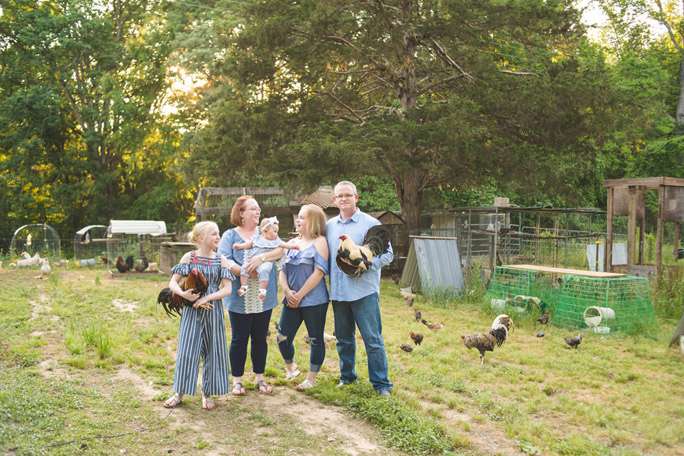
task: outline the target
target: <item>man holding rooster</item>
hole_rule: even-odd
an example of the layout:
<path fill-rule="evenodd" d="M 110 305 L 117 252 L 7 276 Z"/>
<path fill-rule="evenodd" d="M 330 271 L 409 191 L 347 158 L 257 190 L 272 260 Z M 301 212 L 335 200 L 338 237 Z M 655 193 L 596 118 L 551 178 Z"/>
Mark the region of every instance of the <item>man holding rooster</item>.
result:
<path fill-rule="evenodd" d="M 341 266 L 351 265 L 349 252 L 340 253 L 341 240 L 349 239 L 359 246 L 363 245 L 371 228 L 381 225 L 379 221 L 355 207 L 359 197 L 355 185 L 348 181 L 341 181 L 334 187 L 334 201 L 340 211 L 339 215 L 329 220 L 326 225 L 326 233 L 330 252 L 339 252 L 335 260 L 331 254 L 330 277 L 330 297 L 332 301 L 335 323 L 335 334 L 337 338 L 337 349 L 340 359 L 340 386 L 357 381 L 355 369 L 356 346 L 355 325 L 358 327 L 364 342 L 367 354 L 369 380 L 378 394 L 384 397 L 389 396 L 393 385 L 389 380 L 387 358 L 382 332 L 382 325 L 379 304 L 379 289 L 381 268 L 393 260 L 394 255 L 389 242 L 369 260 L 364 257 L 363 265 L 367 266 L 353 274 L 345 273 L 340 267 L 340 261 L 345 263 Z"/>

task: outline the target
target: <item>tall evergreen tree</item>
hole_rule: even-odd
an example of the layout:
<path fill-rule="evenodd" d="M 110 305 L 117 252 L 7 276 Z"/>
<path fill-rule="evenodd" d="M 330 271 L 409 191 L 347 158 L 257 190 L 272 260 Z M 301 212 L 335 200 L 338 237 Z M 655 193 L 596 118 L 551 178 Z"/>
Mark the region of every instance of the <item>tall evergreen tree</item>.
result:
<path fill-rule="evenodd" d="M 218 36 L 224 50 L 224 65 L 216 67 L 223 89 L 222 98 L 209 109 L 206 128 L 192 137 L 191 166 L 220 179 L 265 175 L 283 182 L 318 183 L 362 173 L 389 176 L 410 229 L 417 229 L 425 189 L 444 184 L 457 188 L 476 185 L 486 177 L 504 181 L 517 180 L 528 190 L 563 187 L 570 193 L 593 175 L 601 116 L 609 113 L 610 93 L 607 89 L 602 56 L 589 46 L 582 47 L 578 13 L 567 0 L 536 1 L 470 1 L 360 0 L 322 1 L 245 0 L 239 13 L 243 20 Z"/>

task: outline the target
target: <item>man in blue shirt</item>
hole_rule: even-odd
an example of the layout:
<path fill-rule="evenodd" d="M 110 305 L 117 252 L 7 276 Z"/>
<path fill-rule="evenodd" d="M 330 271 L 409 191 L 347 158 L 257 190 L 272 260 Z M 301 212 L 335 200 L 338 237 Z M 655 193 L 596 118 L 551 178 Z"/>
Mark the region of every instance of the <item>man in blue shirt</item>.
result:
<path fill-rule="evenodd" d="M 372 227 L 380 224 L 379 220 L 357 209 L 356 204 L 359 197 L 355 185 L 348 181 L 341 181 L 334 188 L 334 201 L 340 211 L 339 215 L 329 220 L 326 225 L 326 234 L 330 252 L 330 297 L 332 301 L 335 323 L 335 332 L 337 339 L 337 349 L 340 359 L 340 385 L 356 382 L 355 364 L 356 350 L 355 327 L 357 325 L 364 341 L 367 354 L 369 379 L 377 393 L 382 396 L 389 396 L 393 385 L 389 380 L 387 358 L 382 332 L 382 325 L 379 304 L 379 286 L 382 267 L 390 263 L 394 256 L 391 245 L 387 253 L 374 257 L 371 267 L 358 278 L 348 276 L 338 268 L 335 258 L 340 242 L 339 235 L 345 235 L 358 245 L 362 245 L 367 231 Z"/>

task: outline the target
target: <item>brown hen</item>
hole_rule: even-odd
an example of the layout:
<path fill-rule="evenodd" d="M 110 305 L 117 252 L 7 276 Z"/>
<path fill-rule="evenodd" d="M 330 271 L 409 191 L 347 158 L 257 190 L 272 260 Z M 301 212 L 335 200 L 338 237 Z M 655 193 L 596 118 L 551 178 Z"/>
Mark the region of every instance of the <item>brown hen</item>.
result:
<path fill-rule="evenodd" d="M 436 332 L 437 331 L 445 326 L 443 322 L 436 322 L 432 323 L 425 321 L 427 320 L 421 319 L 422 323 L 424 324 L 430 329 Z"/>
<path fill-rule="evenodd" d="M 420 345 L 422 342 L 424 338 L 423 334 L 419 333 L 415 333 L 411 331 L 410 330 L 409 335 L 410 337 L 416 345 Z"/>

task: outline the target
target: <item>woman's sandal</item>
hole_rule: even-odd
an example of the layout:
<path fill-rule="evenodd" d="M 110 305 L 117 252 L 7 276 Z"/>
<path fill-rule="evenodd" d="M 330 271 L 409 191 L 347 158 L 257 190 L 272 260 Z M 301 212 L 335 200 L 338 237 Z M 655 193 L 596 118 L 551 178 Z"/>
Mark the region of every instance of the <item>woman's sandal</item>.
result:
<path fill-rule="evenodd" d="M 300 384 L 296 386 L 296 389 L 304 389 L 313 388 L 315 385 L 311 383 L 308 379 L 306 379 Z"/>
<path fill-rule="evenodd" d="M 210 396 L 203 395 L 202 398 L 202 408 L 209 411 L 214 409 L 216 406 L 215 402 L 214 402 Z"/>
<path fill-rule="evenodd" d="M 255 384 L 257 387 L 260 393 L 265 394 L 271 393 L 273 390 L 273 388 L 267 384 L 263 379 Z"/>
<path fill-rule="evenodd" d="M 243 396 L 245 395 L 245 391 L 241 382 L 236 382 L 233 384 L 232 395 L 239 396 Z"/>
<path fill-rule="evenodd" d="M 164 407 L 167 408 L 173 408 L 181 404 L 182 404 L 182 398 L 178 395 L 180 394 L 174 394 L 173 396 L 168 399 L 164 402 Z"/>
<path fill-rule="evenodd" d="M 248 286 L 241 286 L 239 290 L 237 291 L 237 295 L 240 297 L 247 293 L 248 289 Z"/>
<path fill-rule="evenodd" d="M 258 290 L 258 296 L 257 294 L 258 299 L 263 300 L 265 299 L 267 294 L 267 290 L 262 288 Z"/>
<path fill-rule="evenodd" d="M 292 380 L 293 379 L 300 375 L 300 371 L 298 369 L 296 365 L 295 368 L 293 371 L 288 371 L 286 368 L 286 381 Z"/>

